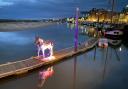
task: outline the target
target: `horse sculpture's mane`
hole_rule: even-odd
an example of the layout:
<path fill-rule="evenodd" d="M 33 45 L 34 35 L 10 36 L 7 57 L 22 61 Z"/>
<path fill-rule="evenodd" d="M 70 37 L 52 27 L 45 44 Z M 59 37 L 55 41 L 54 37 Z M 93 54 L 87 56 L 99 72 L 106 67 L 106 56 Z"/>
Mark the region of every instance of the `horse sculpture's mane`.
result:
<path fill-rule="evenodd" d="M 36 37 L 35 40 L 36 45 L 40 45 L 40 46 L 44 44 L 46 45 L 51 44 L 53 44 L 53 42 L 49 40 L 46 40 L 46 41 L 39 37 Z"/>

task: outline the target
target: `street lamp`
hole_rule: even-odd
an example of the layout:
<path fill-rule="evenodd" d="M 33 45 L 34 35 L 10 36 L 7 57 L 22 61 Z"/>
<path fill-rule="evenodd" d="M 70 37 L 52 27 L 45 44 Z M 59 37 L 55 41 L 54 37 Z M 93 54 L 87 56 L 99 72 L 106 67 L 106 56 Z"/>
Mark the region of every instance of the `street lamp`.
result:
<path fill-rule="evenodd" d="M 74 46 L 75 50 L 74 48 L 74 51 L 77 51 L 78 45 L 78 24 L 79 12 L 79 8 L 76 8 L 76 20 L 75 18 L 76 21 L 75 22 L 76 26 L 75 33 Z"/>

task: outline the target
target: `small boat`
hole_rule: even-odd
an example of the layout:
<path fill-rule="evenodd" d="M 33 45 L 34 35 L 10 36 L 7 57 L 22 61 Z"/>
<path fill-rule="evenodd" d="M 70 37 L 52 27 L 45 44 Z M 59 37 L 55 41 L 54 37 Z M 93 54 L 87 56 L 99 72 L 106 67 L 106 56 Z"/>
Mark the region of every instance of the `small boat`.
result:
<path fill-rule="evenodd" d="M 121 38 L 123 35 L 123 31 L 117 30 L 114 30 L 110 31 L 106 31 L 104 34 L 105 37 L 110 38 L 114 38 L 112 39 L 117 38 Z"/>
<path fill-rule="evenodd" d="M 108 40 L 105 38 L 100 38 L 98 42 L 98 46 L 102 48 L 107 48 L 108 46 Z"/>

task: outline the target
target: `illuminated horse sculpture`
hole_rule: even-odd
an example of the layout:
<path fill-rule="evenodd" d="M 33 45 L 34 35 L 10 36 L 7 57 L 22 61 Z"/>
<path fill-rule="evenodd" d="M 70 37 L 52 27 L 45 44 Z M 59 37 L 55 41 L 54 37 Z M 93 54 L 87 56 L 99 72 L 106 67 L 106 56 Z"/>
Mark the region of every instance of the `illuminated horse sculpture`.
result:
<path fill-rule="evenodd" d="M 48 59 L 52 57 L 53 55 L 53 42 L 49 41 L 45 41 L 39 37 L 36 37 L 35 42 L 37 46 L 37 53 L 38 57 L 41 57 L 43 59 L 47 58 Z"/>

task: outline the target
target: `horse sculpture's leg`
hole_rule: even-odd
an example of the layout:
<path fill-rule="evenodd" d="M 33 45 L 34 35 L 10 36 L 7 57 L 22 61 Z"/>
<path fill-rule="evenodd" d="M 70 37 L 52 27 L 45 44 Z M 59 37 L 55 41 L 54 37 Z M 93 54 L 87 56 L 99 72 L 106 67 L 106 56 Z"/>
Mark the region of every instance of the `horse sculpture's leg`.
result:
<path fill-rule="evenodd" d="M 39 58 L 40 54 L 39 55 L 40 51 L 39 48 L 37 53 L 38 55 Z"/>
<path fill-rule="evenodd" d="M 37 52 L 38 58 L 40 55 L 40 48 L 41 47 L 37 46 Z"/>

